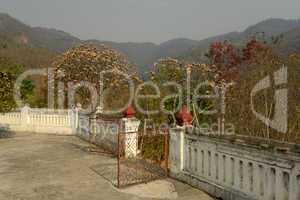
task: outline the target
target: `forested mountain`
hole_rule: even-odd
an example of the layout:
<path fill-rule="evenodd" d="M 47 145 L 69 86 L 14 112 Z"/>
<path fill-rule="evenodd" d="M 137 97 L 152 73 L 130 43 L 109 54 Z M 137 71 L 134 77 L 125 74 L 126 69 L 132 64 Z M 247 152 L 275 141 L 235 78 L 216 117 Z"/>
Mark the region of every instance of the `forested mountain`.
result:
<path fill-rule="evenodd" d="M 275 37 L 281 37 L 280 41 L 277 47 L 279 51 L 285 54 L 296 52 L 300 52 L 300 43 L 299 45 L 300 39 L 300 20 L 271 19 L 269 19 L 252 26 L 251 26 L 242 32 L 234 32 L 209 38 L 201 41 L 199 45 L 195 48 L 191 49 L 181 56 L 181 58 L 186 59 L 199 61 L 204 59 L 204 55 L 209 47 L 210 44 L 214 42 L 221 42 L 226 40 L 237 45 L 241 45 L 243 44 L 252 37 L 264 37 L 263 40 L 268 40 Z"/>
<path fill-rule="evenodd" d="M 198 41 L 182 38 L 170 40 L 161 44 L 157 45 L 153 43 L 121 43 L 106 41 L 91 40 L 85 41 L 79 39 L 65 32 L 58 30 L 39 27 L 31 27 L 12 17 L 7 14 L 0 14 L 0 56 L 16 58 L 17 61 L 23 62 L 30 67 L 37 67 L 37 65 L 48 65 L 56 54 L 61 53 L 78 44 L 83 43 L 105 44 L 125 54 L 131 62 L 137 65 L 142 73 L 150 68 L 154 62 L 161 58 L 170 57 L 176 57 L 198 61 L 202 59 L 209 46 L 212 42 L 228 40 L 238 45 L 243 43 L 249 38 L 258 34 L 264 33 L 265 37 L 278 36 L 282 34 L 283 38 L 279 48 L 283 53 L 300 52 L 300 20 L 269 19 L 252 26 L 241 32 L 233 32 L 213 37 Z"/>
<path fill-rule="evenodd" d="M 280 51 L 285 54 L 295 53 L 296 52 L 300 52 L 300 27 L 299 27 L 285 33 L 283 39 L 282 43 L 280 45 Z"/>
<path fill-rule="evenodd" d="M 104 44 L 118 50 L 126 55 L 130 61 L 138 66 L 141 72 L 149 70 L 152 66 L 154 62 L 161 58 L 172 57 L 177 57 L 183 54 L 189 50 L 197 46 L 199 42 L 194 40 L 186 39 L 176 39 L 165 42 L 159 45 L 152 43 L 120 43 L 105 41 L 100 41 L 96 40 L 84 41 L 96 44 Z"/>

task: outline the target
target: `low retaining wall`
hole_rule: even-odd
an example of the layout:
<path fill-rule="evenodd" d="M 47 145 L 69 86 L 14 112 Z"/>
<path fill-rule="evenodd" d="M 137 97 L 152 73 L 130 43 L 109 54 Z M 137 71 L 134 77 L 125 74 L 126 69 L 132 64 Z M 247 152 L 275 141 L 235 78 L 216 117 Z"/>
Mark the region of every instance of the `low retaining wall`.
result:
<path fill-rule="evenodd" d="M 170 166 L 171 176 L 203 190 L 216 197 L 227 200 L 300 200 L 300 153 L 294 152 L 284 153 L 277 151 L 272 151 L 253 145 L 248 145 L 242 142 L 231 142 L 225 139 L 215 138 L 188 133 L 185 128 L 173 128 L 170 133 Z"/>
<path fill-rule="evenodd" d="M 17 132 L 26 132 L 39 133 L 62 134 L 71 134 L 75 133 L 76 129 L 76 124 L 78 123 L 77 114 L 75 111 L 69 110 L 32 109 L 28 107 L 24 107 L 18 112 L 4 113 L 0 113 L 0 126 L 8 131 Z"/>
<path fill-rule="evenodd" d="M 105 150 L 112 153 L 116 153 L 118 149 L 118 136 L 121 126 L 121 117 L 120 119 L 110 120 L 106 120 L 100 119 L 95 116 L 92 116 L 80 115 L 79 119 L 79 128 L 77 134 L 79 137 L 96 145 L 100 146 Z"/>
<path fill-rule="evenodd" d="M 78 125 L 76 133 L 76 137 L 77 136 L 82 139 L 88 141 L 90 140 L 90 121 L 89 116 L 88 116 L 84 114 L 79 114 L 78 117 Z"/>
<path fill-rule="evenodd" d="M 116 155 L 119 151 L 123 151 L 124 155 L 127 157 L 134 157 L 137 155 L 138 141 L 138 130 L 140 123 L 139 119 L 133 118 L 123 118 L 109 119 L 101 118 L 94 116 L 79 115 L 79 125 L 77 133 L 78 136 L 83 139 L 101 147 L 103 149 Z"/>

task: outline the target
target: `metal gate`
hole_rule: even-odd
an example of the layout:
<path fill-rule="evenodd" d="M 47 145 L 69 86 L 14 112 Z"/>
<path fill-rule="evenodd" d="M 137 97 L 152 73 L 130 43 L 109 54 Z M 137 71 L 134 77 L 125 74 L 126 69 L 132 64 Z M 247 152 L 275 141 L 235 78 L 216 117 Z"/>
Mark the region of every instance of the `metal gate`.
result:
<path fill-rule="evenodd" d="M 168 175 L 168 160 L 169 138 L 168 130 L 163 132 L 140 132 L 137 134 L 137 138 L 131 140 L 127 138 L 136 137 L 136 133 L 125 133 L 119 132 L 117 136 L 118 138 L 118 146 L 116 152 L 113 153 L 109 163 L 102 164 L 98 166 L 93 170 L 113 184 L 116 188 L 122 188 L 133 185 L 138 184 L 145 183 L 156 180 L 166 178 Z M 137 150 L 133 154 L 135 156 L 127 156 L 125 151 L 132 148 Z M 135 146 L 138 145 L 138 148 Z"/>
<path fill-rule="evenodd" d="M 120 133 L 119 136 L 118 167 L 118 173 L 117 188 L 124 187 L 136 184 L 145 183 L 155 180 L 168 177 L 168 134 L 166 131 L 165 133 L 147 134 L 138 134 L 138 144 L 132 140 L 124 138 L 131 138 L 131 133 Z M 126 153 L 124 148 L 126 145 L 126 149 L 131 146 L 139 145 L 138 151 L 134 157 L 126 157 Z"/>

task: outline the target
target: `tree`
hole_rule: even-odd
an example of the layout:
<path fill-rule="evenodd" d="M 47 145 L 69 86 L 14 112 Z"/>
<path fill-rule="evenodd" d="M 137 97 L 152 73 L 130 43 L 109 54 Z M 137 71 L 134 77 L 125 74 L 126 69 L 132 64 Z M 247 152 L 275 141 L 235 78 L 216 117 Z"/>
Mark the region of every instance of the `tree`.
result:
<path fill-rule="evenodd" d="M 45 104 L 46 101 L 44 97 L 47 94 L 42 94 L 41 89 L 45 87 L 44 85 L 46 81 L 40 81 L 41 77 L 29 77 L 23 81 L 21 87 L 20 86 L 21 92 L 21 97 L 24 102 L 32 107 L 44 107 L 46 103 Z M 19 75 L 25 71 L 25 67 L 11 59 L 4 57 L 0 57 L 0 72 L 1 72 L 7 76 L 9 76 L 11 81 L 13 82 L 17 79 Z M 12 86 L 10 93 L 14 92 L 13 91 L 13 88 Z M 10 101 L 14 101 L 13 97 Z M 14 106 L 15 103 L 10 104 Z M 36 87 L 37 84 L 40 87 Z M 40 86 L 43 85 L 42 87 Z"/>
<path fill-rule="evenodd" d="M 32 81 L 28 79 L 27 79 L 23 81 L 22 84 L 20 88 L 21 92 L 21 97 L 25 102 L 25 103 L 30 105 L 31 106 L 36 106 L 34 105 L 38 102 L 37 101 L 35 97 L 34 91 L 35 87 L 33 81 Z"/>
<path fill-rule="evenodd" d="M 104 79 L 105 83 L 110 83 L 104 85 L 115 85 L 120 79 L 120 75 L 116 73 L 119 71 L 127 74 L 129 71 L 129 67 L 128 63 L 123 55 L 112 49 L 108 48 L 104 46 L 84 45 L 80 45 L 80 46 L 73 48 L 57 58 L 54 64 L 56 73 L 63 72 L 65 76 L 61 77 L 59 81 L 72 82 L 88 81 L 94 84 L 98 87 L 100 79 L 100 73 L 106 71 L 112 70 L 113 71 L 111 76 Z"/>
<path fill-rule="evenodd" d="M 287 58 L 281 57 L 274 51 L 270 45 L 253 39 L 246 44 L 240 52 L 242 60 L 239 66 L 240 78 L 236 80 L 234 85 L 227 90 L 226 101 L 226 121 L 233 123 L 238 134 L 269 139 L 274 139 L 284 141 L 295 142 L 299 141 L 299 137 L 297 134 L 299 130 L 298 122 L 299 123 L 298 103 L 300 99 L 298 87 L 299 87 L 298 81 L 300 73 L 299 68 L 300 60 L 300 56 L 296 54 L 291 55 Z M 288 69 L 288 81 L 287 85 L 288 93 L 288 133 L 284 134 L 272 129 L 256 118 L 251 109 L 250 94 L 255 85 L 261 80 L 268 76 L 272 79 L 274 73 L 285 65 Z M 274 113 L 275 101 L 273 97 L 276 90 L 276 87 L 272 82 L 271 87 L 260 92 L 254 97 L 254 103 L 256 111 L 264 115 L 268 118 L 273 119 Z"/>
<path fill-rule="evenodd" d="M 125 76 L 127 75 L 135 80 L 138 80 L 138 78 L 134 72 L 124 56 L 118 52 L 105 46 L 97 46 L 89 44 L 84 44 L 73 48 L 57 58 L 53 65 L 55 68 L 55 76 L 57 81 L 63 82 L 66 87 L 68 83 L 76 84 L 85 81 L 91 83 L 99 92 L 101 87 L 100 82 L 101 80 L 103 89 L 106 90 L 107 98 L 109 98 L 109 94 L 115 95 L 116 94 L 115 90 L 122 90 L 127 84 L 127 89 L 128 89 L 127 81 Z M 86 88 L 78 91 L 78 100 L 85 104 L 89 102 L 90 95 Z M 101 73 L 105 72 L 103 79 L 101 79 Z M 122 96 L 121 97 L 114 100 L 119 100 Z M 127 94 L 128 90 L 125 90 Z"/>
<path fill-rule="evenodd" d="M 155 99 L 152 98 L 148 99 L 140 100 L 144 110 L 159 110 L 160 112 L 156 114 L 152 114 L 151 116 L 147 115 L 147 118 L 151 118 L 156 123 L 162 123 L 168 121 L 171 123 L 175 123 L 175 115 L 179 110 L 183 104 L 190 104 L 191 111 L 196 115 L 195 109 L 200 107 L 206 109 L 203 107 L 209 107 L 211 103 L 208 101 L 203 100 L 201 101 L 193 102 L 193 91 L 197 88 L 198 84 L 206 81 L 213 82 L 215 67 L 204 64 L 194 63 L 189 63 L 170 58 L 159 60 L 155 65 L 154 70 L 150 74 L 151 81 L 159 87 L 160 93 L 160 97 Z M 142 91 L 143 95 L 154 95 L 152 86 L 145 86 Z M 203 88 L 198 89 L 197 94 L 206 94 L 207 88 L 203 87 Z M 162 108 L 168 111 L 169 115 L 162 111 Z M 191 103 L 187 101 L 188 96 L 191 100 Z M 187 91 L 188 86 L 191 92 Z M 179 88 L 173 83 L 175 83 L 181 88 Z M 168 85 L 168 82 L 172 84 Z"/>

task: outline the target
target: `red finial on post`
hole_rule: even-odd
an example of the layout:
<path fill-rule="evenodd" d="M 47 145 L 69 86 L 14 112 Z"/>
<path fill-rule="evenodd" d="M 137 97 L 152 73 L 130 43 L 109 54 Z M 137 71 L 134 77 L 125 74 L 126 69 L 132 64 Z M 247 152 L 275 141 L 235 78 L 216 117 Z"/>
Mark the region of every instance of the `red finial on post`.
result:
<path fill-rule="evenodd" d="M 191 125 L 193 120 L 193 118 L 186 105 L 184 105 L 176 115 L 176 119 L 178 124 L 182 126 L 185 125 Z"/>
<path fill-rule="evenodd" d="M 194 67 L 190 64 L 187 64 L 186 67 L 187 73 L 189 73 L 189 75 L 192 71 L 192 67 Z"/>
<path fill-rule="evenodd" d="M 135 112 L 134 108 L 130 105 L 124 112 L 123 115 L 124 113 L 124 117 L 129 118 L 133 118 L 135 114 Z"/>

